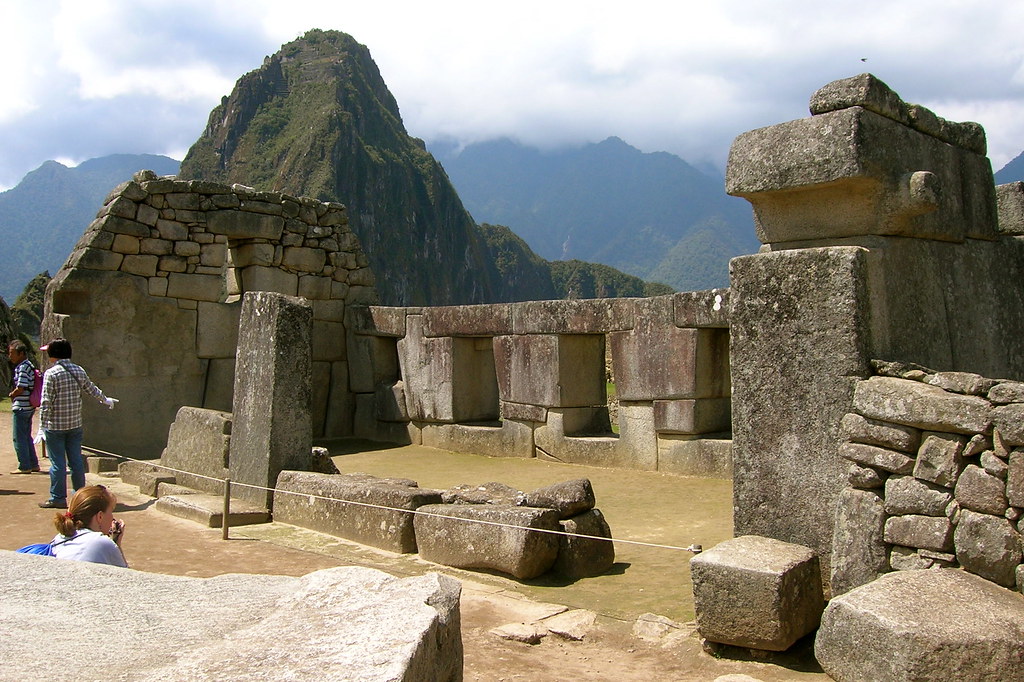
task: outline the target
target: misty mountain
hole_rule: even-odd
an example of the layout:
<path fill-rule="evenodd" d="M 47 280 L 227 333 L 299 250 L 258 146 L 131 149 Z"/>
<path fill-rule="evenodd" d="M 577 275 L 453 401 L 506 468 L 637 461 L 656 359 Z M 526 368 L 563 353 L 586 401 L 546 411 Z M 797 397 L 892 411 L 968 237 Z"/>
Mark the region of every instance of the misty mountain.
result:
<path fill-rule="evenodd" d="M 57 272 L 86 228 L 92 221 L 110 190 L 142 169 L 151 169 L 160 174 L 177 174 L 179 163 L 165 156 L 117 154 L 88 160 L 73 168 L 69 168 L 55 161 L 48 161 L 25 176 L 18 185 L 0 194 L 0 236 L 4 244 L 4 267 L 0 272 L 0 296 L 12 302 L 36 275 L 46 271 Z"/>
<path fill-rule="evenodd" d="M 1018 181 L 1024 181 L 1024 153 L 1021 153 L 1007 164 L 1000 170 L 994 174 L 995 183 L 998 185 Z"/>
<path fill-rule="evenodd" d="M 506 139 L 474 144 L 459 150 L 443 143 L 431 145 L 473 217 L 478 221 L 507 225 L 544 259 L 591 261 L 608 265 L 649 281 L 660 281 L 682 291 L 728 286 L 728 260 L 735 256 L 757 251 L 751 208 L 746 201 L 726 195 L 722 178 L 710 176 L 668 152 L 644 153 L 615 137 L 579 148 L 543 151 Z"/>

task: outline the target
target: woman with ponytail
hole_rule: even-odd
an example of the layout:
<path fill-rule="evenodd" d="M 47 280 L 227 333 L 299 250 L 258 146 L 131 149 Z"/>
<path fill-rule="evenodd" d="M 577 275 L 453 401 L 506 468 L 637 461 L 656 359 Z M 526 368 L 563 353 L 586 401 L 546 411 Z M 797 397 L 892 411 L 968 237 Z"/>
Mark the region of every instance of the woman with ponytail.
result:
<path fill-rule="evenodd" d="M 115 519 L 113 513 L 117 498 L 103 485 L 92 485 L 81 488 L 73 494 L 67 512 L 58 512 L 53 519 L 58 533 L 52 544 L 54 556 L 58 558 L 108 564 L 123 567 L 128 567 L 120 547 L 124 523 Z"/>

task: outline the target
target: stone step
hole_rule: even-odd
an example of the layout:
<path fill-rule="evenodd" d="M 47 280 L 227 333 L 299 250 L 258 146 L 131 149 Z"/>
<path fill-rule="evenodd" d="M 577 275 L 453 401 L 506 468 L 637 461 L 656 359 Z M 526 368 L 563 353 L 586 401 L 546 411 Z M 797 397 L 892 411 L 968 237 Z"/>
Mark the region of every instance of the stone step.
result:
<path fill-rule="evenodd" d="M 155 502 L 155 509 L 182 518 L 197 522 L 211 528 L 222 528 L 223 510 L 223 497 L 199 493 L 181 495 L 172 495 L 161 497 Z M 271 521 L 271 515 L 267 509 L 242 501 L 232 499 L 230 504 L 229 527 L 265 523 Z"/>

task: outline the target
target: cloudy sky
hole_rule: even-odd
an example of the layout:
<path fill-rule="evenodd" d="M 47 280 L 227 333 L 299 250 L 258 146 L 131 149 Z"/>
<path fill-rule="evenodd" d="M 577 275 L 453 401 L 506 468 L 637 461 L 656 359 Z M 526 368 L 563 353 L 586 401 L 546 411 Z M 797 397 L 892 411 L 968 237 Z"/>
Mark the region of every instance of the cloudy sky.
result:
<path fill-rule="evenodd" d="M 886 1 L 824 2 L 820 0 L 632 1 L 519 0 L 515 3 L 445 0 L 431 2 L 264 0 L 0 0 L 0 189 L 9 188 L 48 158 L 69 164 L 112 153 L 162 153 L 180 159 L 204 128 L 209 112 L 242 74 L 259 67 L 264 57 L 310 28 L 339 29 L 367 45 L 397 100 L 409 133 L 429 141 L 447 137 L 466 143 L 502 136 L 545 147 L 584 143 L 615 135 L 645 151 L 670 151 L 690 161 L 723 165 L 731 139 L 746 130 L 807 115 L 807 98 L 819 85 L 870 70 L 903 96 L 953 120 L 975 120 L 985 125 L 995 171 L 1024 149 L 1024 2 L 1013 0 L 933 0 L 927 4 Z"/>

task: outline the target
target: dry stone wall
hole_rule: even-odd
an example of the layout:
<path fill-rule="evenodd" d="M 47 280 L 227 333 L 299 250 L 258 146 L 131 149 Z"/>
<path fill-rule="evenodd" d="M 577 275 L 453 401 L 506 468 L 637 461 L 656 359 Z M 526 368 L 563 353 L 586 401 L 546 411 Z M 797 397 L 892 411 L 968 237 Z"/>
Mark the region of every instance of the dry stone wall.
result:
<path fill-rule="evenodd" d="M 879 375 L 856 384 L 852 411 L 842 419 L 844 439 L 838 453 L 850 463 L 849 486 L 839 495 L 832 558 L 832 590 L 837 596 L 890 571 L 956 566 L 1003 586 L 1024 590 L 1021 535 L 1024 521 L 1024 383 L 986 379 L 976 374 L 932 371 L 899 363 L 877 363 Z"/>
<path fill-rule="evenodd" d="M 249 291 L 270 291 L 309 299 L 313 311 L 312 356 L 313 436 L 350 435 L 353 419 L 346 348 L 345 308 L 377 301 L 373 275 L 342 205 L 273 192 L 258 192 L 243 186 L 179 180 L 143 171 L 113 190 L 48 290 L 43 337 L 65 336 L 73 342 L 76 358 L 106 392 L 120 399 L 118 411 L 88 414 L 88 443 L 103 449 L 140 457 L 158 457 L 177 409 L 184 405 L 230 411 L 242 294 Z"/>

